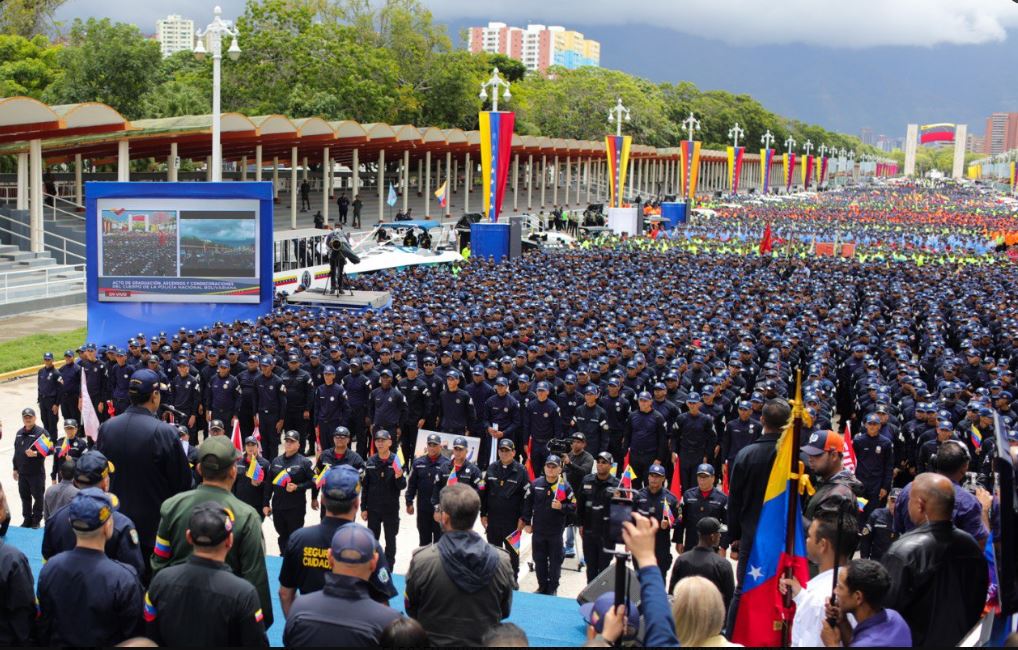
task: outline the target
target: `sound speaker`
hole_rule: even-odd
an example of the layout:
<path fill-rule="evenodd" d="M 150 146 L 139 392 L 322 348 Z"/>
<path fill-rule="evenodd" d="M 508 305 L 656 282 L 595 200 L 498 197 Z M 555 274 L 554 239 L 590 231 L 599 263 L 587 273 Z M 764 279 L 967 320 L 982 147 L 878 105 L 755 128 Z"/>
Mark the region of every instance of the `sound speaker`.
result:
<path fill-rule="evenodd" d="M 616 566 L 614 560 L 611 565 L 602 572 L 581 591 L 577 598 L 578 603 L 582 605 L 595 600 L 604 593 L 614 591 Z M 627 577 L 630 600 L 637 605 L 640 599 L 640 587 L 638 577 L 629 564 L 627 564 Z"/>

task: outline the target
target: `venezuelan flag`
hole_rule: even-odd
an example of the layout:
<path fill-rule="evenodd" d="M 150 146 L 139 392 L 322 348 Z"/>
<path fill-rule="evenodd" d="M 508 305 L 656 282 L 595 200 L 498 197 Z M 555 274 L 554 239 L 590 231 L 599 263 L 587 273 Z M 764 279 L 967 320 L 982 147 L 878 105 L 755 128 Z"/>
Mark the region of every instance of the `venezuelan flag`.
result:
<path fill-rule="evenodd" d="M 605 137 L 606 143 L 606 156 L 608 167 L 609 192 L 610 196 L 609 207 L 621 207 L 629 161 L 632 136 L 610 136 Z"/>
<path fill-rule="evenodd" d="M 505 539 L 508 543 L 511 548 L 519 555 L 521 547 L 522 531 L 520 530 L 516 530 L 509 534 Z"/>
<path fill-rule="evenodd" d="M 613 461 L 610 472 L 611 476 L 617 476 L 618 468 L 618 463 Z"/>
<path fill-rule="evenodd" d="M 170 541 L 157 535 L 153 551 L 155 555 L 163 559 L 167 559 L 171 557 L 172 551 L 170 544 Z"/>
<path fill-rule="evenodd" d="M 665 497 L 663 500 L 663 517 L 668 521 L 670 526 L 674 526 L 675 522 L 675 517 L 672 511 L 667 498 Z"/>
<path fill-rule="evenodd" d="M 632 481 L 638 477 L 635 472 L 630 465 L 627 464 L 621 476 L 620 481 L 623 488 L 630 489 L 632 486 Z"/>
<path fill-rule="evenodd" d="M 145 622 L 153 622 L 157 616 L 157 610 L 152 602 L 148 593 L 146 592 L 144 600 L 144 605 L 143 614 Z"/>
<path fill-rule="evenodd" d="M 450 472 L 449 476 L 447 480 L 447 485 L 456 485 L 459 481 L 457 467 L 453 466 Z"/>
<path fill-rule="evenodd" d="M 493 112 L 485 111 L 479 113 L 480 149 L 482 168 L 482 181 L 484 213 L 492 222 L 496 222 L 501 211 L 507 177 L 509 172 L 515 116 L 513 112 Z"/>
<path fill-rule="evenodd" d="M 868 504 L 868 500 L 862 497 L 858 497 L 856 498 L 858 510 L 863 513 Z"/>
<path fill-rule="evenodd" d="M 745 147 L 741 147 L 727 146 L 727 156 L 728 184 L 729 188 L 733 194 L 737 193 L 741 172 Z"/>
<path fill-rule="evenodd" d="M 777 442 L 777 452 L 766 489 L 756 534 L 750 553 L 744 578 L 744 589 L 737 613 L 732 641 L 748 646 L 780 646 L 782 639 L 782 622 L 791 615 L 783 606 L 782 597 L 778 590 L 778 582 L 787 566 L 791 567 L 796 578 L 805 586 L 808 579 L 804 534 L 801 517 L 793 517 L 794 550 L 791 556 L 785 553 L 785 547 L 789 507 L 799 510 L 797 483 L 792 480 L 790 470 L 792 459 L 798 456 L 793 447 L 790 425 Z"/>
<path fill-rule="evenodd" d="M 975 450 L 980 450 L 982 444 L 983 436 L 979 430 L 974 424 L 970 428 L 970 441 Z"/>
<path fill-rule="evenodd" d="M 404 470 L 404 463 L 403 452 L 402 447 L 398 448 L 393 460 L 393 468 L 398 474 L 402 474 Z"/>
<path fill-rule="evenodd" d="M 262 481 L 265 475 L 264 470 L 257 461 L 258 458 L 252 457 L 245 473 L 246 476 L 253 481 Z"/>
<path fill-rule="evenodd" d="M 68 439 L 65 437 L 58 451 L 58 458 L 62 458 L 66 457 L 70 447 Z"/>
<path fill-rule="evenodd" d="M 685 140 L 680 143 L 681 177 L 683 194 L 691 199 L 695 197 L 696 190 L 698 182 L 700 154 L 701 150 L 701 142 L 689 140 Z"/>
<path fill-rule="evenodd" d="M 555 499 L 561 502 L 566 501 L 567 497 L 565 486 L 562 480 L 560 479 L 556 482 L 555 495 Z"/>
<path fill-rule="evenodd" d="M 258 623 L 262 623 L 264 619 L 263 613 L 262 609 L 258 609 L 255 613 L 254 616 L 254 620 Z"/>
<path fill-rule="evenodd" d="M 317 488 L 321 489 L 325 482 L 325 478 L 328 471 L 331 467 L 326 465 L 321 468 L 318 474 L 314 477 L 314 481 Z"/>
<path fill-rule="evenodd" d="M 54 444 L 46 434 L 42 434 L 33 444 L 32 446 L 41 456 L 46 457 L 52 453 L 54 449 Z"/>
<path fill-rule="evenodd" d="M 280 471 L 272 481 L 272 484 L 280 487 L 284 487 L 290 483 L 292 479 L 286 469 Z"/>

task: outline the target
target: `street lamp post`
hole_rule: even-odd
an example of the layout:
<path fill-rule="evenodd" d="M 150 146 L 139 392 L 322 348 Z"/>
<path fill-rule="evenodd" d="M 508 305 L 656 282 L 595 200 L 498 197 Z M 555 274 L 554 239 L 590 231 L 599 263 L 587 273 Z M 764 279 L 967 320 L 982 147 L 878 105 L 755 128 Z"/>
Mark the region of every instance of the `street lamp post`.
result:
<path fill-rule="evenodd" d="M 739 139 L 745 132 L 740 126 L 738 122 L 735 122 L 732 128 L 729 129 L 728 133 L 728 137 L 733 139 L 733 146 L 738 149 L 738 143 Z"/>
<path fill-rule="evenodd" d="M 700 121 L 695 118 L 694 114 L 691 111 L 689 115 L 682 123 L 687 131 L 688 141 L 693 141 L 693 130 L 700 130 Z"/>
<path fill-rule="evenodd" d="M 807 139 L 804 144 L 803 146 L 805 154 L 808 157 L 814 146 L 812 142 L 808 139 Z"/>
<path fill-rule="evenodd" d="M 212 181 L 217 182 L 222 181 L 221 120 L 221 74 L 222 40 L 227 36 L 231 37 L 232 41 L 227 53 L 231 60 L 237 61 L 241 52 L 237 40 L 238 32 L 232 25 L 232 21 L 224 21 L 221 17 L 222 9 L 217 5 L 214 9 L 214 19 L 205 29 L 197 34 L 198 39 L 194 49 L 194 54 L 198 60 L 203 60 L 207 52 L 203 40 L 207 35 L 209 39 L 213 63 L 213 97 L 212 120 Z"/>
<path fill-rule="evenodd" d="M 761 138 L 761 142 L 764 146 L 768 150 L 775 139 L 774 135 L 768 129 L 765 133 Z"/>
<path fill-rule="evenodd" d="M 479 96 L 482 102 L 486 101 L 488 97 L 486 89 L 491 88 L 492 92 L 492 112 L 498 112 L 498 91 L 500 87 L 504 87 L 503 99 L 507 101 L 511 100 L 510 84 L 500 77 L 498 68 L 496 66 L 493 70 L 491 79 L 481 83 L 481 89 Z"/>
<path fill-rule="evenodd" d="M 621 137 L 622 133 L 622 127 L 623 115 L 626 122 L 630 121 L 630 110 L 622 104 L 621 96 L 619 97 L 615 106 L 608 111 L 608 121 L 616 120 L 616 135 Z"/>

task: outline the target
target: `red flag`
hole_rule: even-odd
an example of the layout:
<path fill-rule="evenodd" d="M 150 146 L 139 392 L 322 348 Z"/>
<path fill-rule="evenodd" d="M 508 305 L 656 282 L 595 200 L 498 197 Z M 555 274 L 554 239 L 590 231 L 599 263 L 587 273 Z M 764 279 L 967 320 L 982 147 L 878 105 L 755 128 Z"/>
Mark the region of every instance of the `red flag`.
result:
<path fill-rule="evenodd" d="M 762 239 L 759 245 L 759 254 L 764 255 L 770 253 L 773 249 L 774 239 L 769 222 L 767 223 Z"/>
<path fill-rule="evenodd" d="M 727 461 L 722 468 L 722 490 L 725 495 L 729 495 L 729 467 Z"/>
<path fill-rule="evenodd" d="M 533 467 L 532 462 L 532 439 L 527 442 L 527 459 L 525 465 L 528 475 L 530 481 L 534 481 L 536 477 Z"/>
<path fill-rule="evenodd" d="M 244 447 L 238 418 L 234 418 L 231 438 L 234 446 L 238 451 L 243 451 Z"/>
<path fill-rule="evenodd" d="M 850 428 L 850 423 L 846 422 L 845 428 L 843 436 L 844 440 L 843 451 L 843 467 L 854 474 L 857 465 L 857 461 L 852 440 L 852 436 Z"/>
<path fill-rule="evenodd" d="M 681 501 L 682 497 L 682 490 L 680 472 L 680 465 L 679 460 L 677 457 L 673 465 L 673 470 L 671 480 L 669 483 L 669 490 L 675 497 Z"/>

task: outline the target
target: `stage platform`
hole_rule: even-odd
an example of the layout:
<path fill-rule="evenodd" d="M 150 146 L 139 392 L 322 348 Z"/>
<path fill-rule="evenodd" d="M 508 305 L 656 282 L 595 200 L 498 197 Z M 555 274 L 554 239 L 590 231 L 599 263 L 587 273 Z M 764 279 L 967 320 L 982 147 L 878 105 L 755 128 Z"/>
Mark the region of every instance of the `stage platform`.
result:
<path fill-rule="evenodd" d="M 512 612 L 507 621 L 514 622 L 527 632 L 531 647 L 575 647 L 584 645 L 586 627 L 579 613 L 579 605 L 572 599 L 516 592 L 513 599 Z M 27 529 L 11 526 L 4 541 L 22 551 L 27 556 L 35 581 L 43 564 L 41 555 L 42 529 Z M 270 591 L 273 606 L 274 622 L 268 633 L 270 645 L 282 648 L 282 635 L 285 623 L 278 597 L 278 580 L 282 559 L 277 556 L 268 556 L 266 560 Z M 389 603 L 395 609 L 403 611 L 405 581 L 403 575 L 393 575 L 394 583 L 399 592 Z"/>
<path fill-rule="evenodd" d="M 314 288 L 287 296 L 287 303 L 300 307 L 313 307 L 331 309 L 352 309 L 356 310 L 373 309 L 384 309 L 391 306 L 392 297 L 390 292 L 362 291 L 355 290 L 346 292 L 340 295 L 331 294 L 325 294 L 323 289 Z"/>

